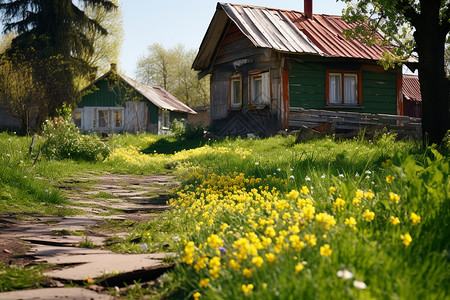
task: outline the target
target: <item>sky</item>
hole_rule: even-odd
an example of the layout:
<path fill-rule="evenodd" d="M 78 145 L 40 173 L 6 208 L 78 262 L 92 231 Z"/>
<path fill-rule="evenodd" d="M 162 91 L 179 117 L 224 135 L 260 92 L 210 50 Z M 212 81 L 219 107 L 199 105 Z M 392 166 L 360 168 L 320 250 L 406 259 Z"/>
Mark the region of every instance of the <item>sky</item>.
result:
<path fill-rule="evenodd" d="M 134 79 L 138 59 L 145 56 L 148 46 L 158 42 L 167 49 L 179 44 L 184 45 L 186 49 L 198 49 L 215 12 L 217 1 L 212 0 L 121 0 L 124 23 L 124 38 L 119 65 L 120 70 Z M 303 11 L 303 0 L 234 0 L 229 3 L 244 4 L 299 11 Z M 324 14 L 341 15 L 342 11 L 346 6 L 343 2 L 332 0 L 313 0 L 313 13 Z"/>

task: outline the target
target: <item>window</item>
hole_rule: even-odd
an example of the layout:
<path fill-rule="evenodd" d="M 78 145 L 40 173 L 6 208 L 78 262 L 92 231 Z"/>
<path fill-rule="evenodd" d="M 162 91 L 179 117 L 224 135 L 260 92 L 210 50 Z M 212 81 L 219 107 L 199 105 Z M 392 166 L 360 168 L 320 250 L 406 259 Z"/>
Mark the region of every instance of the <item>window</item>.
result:
<path fill-rule="evenodd" d="M 114 113 L 114 126 L 115 128 L 119 128 L 122 127 L 122 121 L 123 119 L 122 114 L 122 110 L 114 110 L 113 115 Z"/>
<path fill-rule="evenodd" d="M 104 128 L 108 127 L 109 123 L 109 111 L 107 110 L 98 110 L 98 121 L 99 119 L 98 125 L 100 128 Z"/>
<path fill-rule="evenodd" d="M 329 89 L 328 98 L 328 103 L 334 105 L 348 104 L 349 105 L 357 105 L 359 100 L 358 97 L 358 75 L 350 73 L 329 73 L 328 78 L 328 85 Z"/>
<path fill-rule="evenodd" d="M 231 97 L 230 101 L 231 105 L 231 107 L 241 107 L 242 105 L 242 85 L 241 76 L 236 76 L 231 78 L 231 94 L 230 92 Z"/>
<path fill-rule="evenodd" d="M 250 104 L 257 105 L 263 105 L 270 104 L 270 89 L 269 72 L 264 72 L 250 76 Z"/>
<path fill-rule="evenodd" d="M 165 110 L 163 111 L 162 112 L 161 127 L 164 129 L 169 129 L 170 125 L 170 112 Z"/>

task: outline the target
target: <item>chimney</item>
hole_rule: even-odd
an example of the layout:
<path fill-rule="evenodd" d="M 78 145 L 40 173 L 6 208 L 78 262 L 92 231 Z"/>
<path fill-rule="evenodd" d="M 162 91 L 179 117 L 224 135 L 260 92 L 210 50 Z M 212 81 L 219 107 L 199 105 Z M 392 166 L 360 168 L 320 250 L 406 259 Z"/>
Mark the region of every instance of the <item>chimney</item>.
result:
<path fill-rule="evenodd" d="M 110 66 L 111 71 L 117 72 L 117 64 L 115 63 L 111 63 Z"/>
<path fill-rule="evenodd" d="M 311 19 L 313 19 L 313 10 L 312 1 L 314 0 L 304 0 L 304 11 L 306 18 Z"/>

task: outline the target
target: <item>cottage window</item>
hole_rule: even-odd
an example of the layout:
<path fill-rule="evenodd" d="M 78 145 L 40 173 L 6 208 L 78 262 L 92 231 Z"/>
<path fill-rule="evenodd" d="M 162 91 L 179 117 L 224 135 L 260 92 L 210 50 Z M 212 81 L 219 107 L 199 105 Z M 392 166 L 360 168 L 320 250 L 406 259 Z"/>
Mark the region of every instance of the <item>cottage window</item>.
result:
<path fill-rule="evenodd" d="M 348 105 L 358 105 L 358 75 L 349 73 L 329 73 L 328 84 L 328 103 L 332 105 L 339 105 L 343 104 Z"/>
<path fill-rule="evenodd" d="M 119 128 L 122 127 L 123 122 L 123 118 L 122 114 L 123 110 L 114 110 L 114 114 L 113 112 L 114 118 L 114 126 L 115 128 Z"/>
<path fill-rule="evenodd" d="M 169 129 L 170 125 L 170 112 L 165 110 L 163 112 L 162 110 L 161 127 L 164 129 Z"/>
<path fill-rule="evenodd" d="M 98 120 L 99 120 L 98 124 L 99 128 L 107 128 L 109 124 L 109 111 L 107 110 L 98 110 Z"/>
<path fill-rule="evenodd" d="M 242 83 L 241 76 L 236 76 L 231 78 L 231 94 L 230 92 L 231 97 L 230 101 L 231 105 L 232 108 L 241 107 L 242 105 Z"/>
<path fill-rule="evenodd" d="M 257 105 L 265 105 L 270 104 L 270 89 L 269 72 L 264 72 L 250 76 L 250 104 Z"/>

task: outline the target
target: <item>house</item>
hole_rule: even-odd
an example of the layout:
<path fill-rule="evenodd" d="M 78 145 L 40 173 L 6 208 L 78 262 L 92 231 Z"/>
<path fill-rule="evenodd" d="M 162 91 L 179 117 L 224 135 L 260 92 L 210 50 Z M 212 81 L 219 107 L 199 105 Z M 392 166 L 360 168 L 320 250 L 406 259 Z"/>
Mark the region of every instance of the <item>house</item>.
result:
<path fill-rule="evenodd" d="M 76 109 L 73 113 L 73 118 L 75 123 L 81 130 L 85 131 L 106 132 L 129 132 L 134 133 L 139 131 L 143 131 L 158 134 L 166 134 L 170 132 L 169 127 L 171 122 L 175 119 L 183 119 L 187 120 L 188 114 L 196 114 L 196 112 L 178 100 L 163 88 L 142 84 L 118 72 L 115 64 L 111 64 L 111 70 L 107 72 L 84 89 L 82 98 Z"/>
<path fill-rule="evenodd" d="M 421 118 L 422 108 L 422 100 L 419 80 L 417 75 L 412 75 L 404 74 L 403 77 L 402 87 L 403 103 L 403 114 L 412 117 Z"/>
<path fill-rule="evenodd" d="M 307 109 L 393 115 L 403 115 L 402 93 L 402 67 L 386 71 L 376 63 L 389 48 L 376 45 L 370 47 L 355 39 L 348 41 L 342 32 L 351 26 L 338 16 L 313 14 L 312 9 L 312 0 L 305 0 L 305 12 L 235 4 L 219 3 L 201 44 L 192 69 L 199 71 L 199 79 L 211 73 L 210 90 L 210 108 L 211 126 L 220 135 L 243 135 L 254 133 L 265 136 L 275 133 L 281 129 L 294 129 L 296 125 L 294 121 L 297 111 Z"/>

